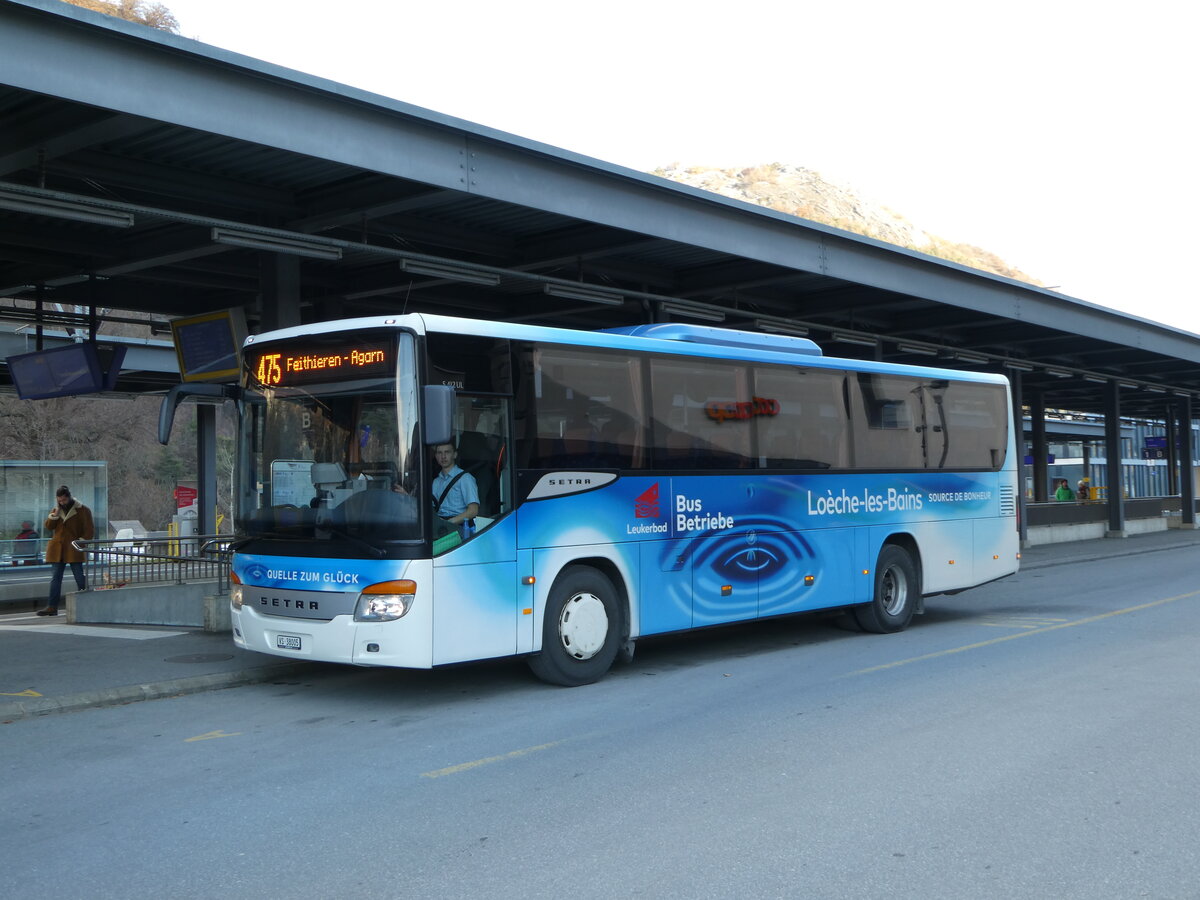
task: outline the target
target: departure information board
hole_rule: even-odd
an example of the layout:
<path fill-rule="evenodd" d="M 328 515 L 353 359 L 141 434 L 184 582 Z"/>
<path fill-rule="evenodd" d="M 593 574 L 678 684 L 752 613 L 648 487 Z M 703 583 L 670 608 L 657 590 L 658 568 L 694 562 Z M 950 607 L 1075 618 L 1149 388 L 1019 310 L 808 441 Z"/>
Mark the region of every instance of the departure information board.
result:
<path fill-rule="evenodd" d="M 395 351 L 392 341 L 364 341 L 351 339 L 340 345 L 324 342 L 320 344 L 277 346 L 247 351 L 247 364 L 252 383 L 265 387 L 283 387 L 320 382 L 390 375 L 394 371 Z"/>
<path fill-rule="evenodd" d="M 240 310 L 225 310 L 196 316 L 172 320 L 171 325 L 181 378 L 185 382 L 208 381 L 236 381 L 240 373 L 239 348 L 245 337 L 244 313 Z"/>
<path fill-rule="evenodd" d="M 45 350 L 10 356 L 6 360 L 10 376 L 20 398 L 26 400 L 73 396 L 114 390 L 127 349 L 123 346 L 98 345 L 91 342 L 80 342 Z"/>

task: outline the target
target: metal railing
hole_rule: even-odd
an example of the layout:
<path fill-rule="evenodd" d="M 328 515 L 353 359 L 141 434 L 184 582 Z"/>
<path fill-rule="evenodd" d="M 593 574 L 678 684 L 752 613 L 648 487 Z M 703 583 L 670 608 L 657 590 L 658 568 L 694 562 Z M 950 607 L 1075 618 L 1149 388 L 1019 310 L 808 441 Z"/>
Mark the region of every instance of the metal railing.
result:
<path fill-rule="evenodd" d="M 184 537 L 74 541 L 73 546 L 86 553 L 85 571 L 89 587 L 96 590 L 111 589 L 137 584 L 171 583 L 178 584 L 194 581 L 216 581 L 219 595 L 229 591 L 230 553 L 227 548 L 232 539 L 231 535 L 192 535 Z"/>

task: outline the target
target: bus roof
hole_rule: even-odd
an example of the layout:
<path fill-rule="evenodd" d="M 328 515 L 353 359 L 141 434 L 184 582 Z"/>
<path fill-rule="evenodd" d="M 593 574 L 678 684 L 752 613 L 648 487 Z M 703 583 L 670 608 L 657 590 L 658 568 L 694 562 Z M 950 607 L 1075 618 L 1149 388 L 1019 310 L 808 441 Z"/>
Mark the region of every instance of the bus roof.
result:
<path fill-rule="evenodd" d="M 536 325 L 415 313 L 406 315 L 361 317 L 279 329 L 247 338 L 247 345 L 346 331 L 369 329 L 408 329 L 420 334 L 443 333 L 567 344 L 585 347 L 649 351 L 686 356 L 845 369 L 870 373 L 889 373 L 928 376 L 932 374 L 950 380 L 1008 384 L 1008 379 L 1001 374 L 932 367 L 900 365 L 873 361 L 824 356 L 816 343 L 805 338 L 674 323 L 664 323 L 591 331 Z"/>

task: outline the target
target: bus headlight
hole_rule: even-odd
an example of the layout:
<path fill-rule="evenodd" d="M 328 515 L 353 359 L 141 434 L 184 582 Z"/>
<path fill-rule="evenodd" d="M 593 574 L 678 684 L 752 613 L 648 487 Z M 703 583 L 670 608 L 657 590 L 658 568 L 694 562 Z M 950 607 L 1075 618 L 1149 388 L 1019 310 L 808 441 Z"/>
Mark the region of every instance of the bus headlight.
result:
<path fill-rule="evenodd" d="M 237 575 L 231 571 L 229 576 L 230 580 L 230 587 L 231 605 L 234 610 L 240 610 L 243 605 L 243 587 Z"/>
<path fill-rule="evenodd" d="M 398 580 L 379 583 L 366 587 L 360 594 L 356 607 L 354 617 L 355 621 L 392 621 L 400 618 L 408 612 L 414 602 L 417 585 L 412 580 Z"/>

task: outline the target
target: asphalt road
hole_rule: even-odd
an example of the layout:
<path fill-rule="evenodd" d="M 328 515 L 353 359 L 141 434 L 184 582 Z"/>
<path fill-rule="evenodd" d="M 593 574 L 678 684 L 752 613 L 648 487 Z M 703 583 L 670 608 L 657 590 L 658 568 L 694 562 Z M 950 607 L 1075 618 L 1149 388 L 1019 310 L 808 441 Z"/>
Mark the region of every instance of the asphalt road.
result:
<path fill-rule="evenodd" d="M 929 612 L 903 635 L 852 634 L 817 616 L 764 623 L 639 644 L 637 659 L 595 686 L 566 690 L 540 685 L 513 661 L 430 672 L 340 670 L 306 679 L 19 721 L 0 727 L 4 893 L 14 898 L 451 897 L 1176 898 L 1200 898 L 1200 652 L 1200 595 L 1190 551 L 1041 568 L 959 596 L 929 600 Z"/>

